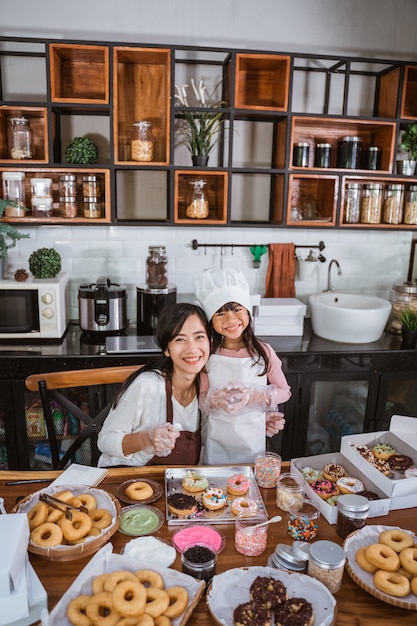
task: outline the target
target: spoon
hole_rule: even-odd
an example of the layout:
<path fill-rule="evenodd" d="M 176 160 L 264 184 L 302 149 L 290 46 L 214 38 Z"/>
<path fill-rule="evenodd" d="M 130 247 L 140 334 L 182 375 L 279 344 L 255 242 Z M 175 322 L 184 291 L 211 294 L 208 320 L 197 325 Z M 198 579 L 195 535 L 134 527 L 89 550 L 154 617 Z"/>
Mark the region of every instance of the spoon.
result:
<path fill-rule="evenodd" d="M 278 522 L 282 520 L 282 518 L 280 515 L 276 515 L 270 519 L 255 525 L 249 528 L 245 529 L 251 533 L 255 530 L 263 526 L 271 523 Z"/>

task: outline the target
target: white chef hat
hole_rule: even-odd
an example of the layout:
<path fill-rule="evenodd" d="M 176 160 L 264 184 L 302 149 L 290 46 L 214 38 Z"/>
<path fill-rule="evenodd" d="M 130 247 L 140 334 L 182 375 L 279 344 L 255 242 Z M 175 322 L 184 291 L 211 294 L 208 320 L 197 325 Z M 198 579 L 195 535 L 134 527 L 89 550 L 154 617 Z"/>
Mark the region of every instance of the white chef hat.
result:
<path fill-rule="evenodd" d="M 225 269 L 217 270 L 209 269 L 204 272 L 195 283 L 195 289 L 197 297 L 209 320 L 210 320 L 216 311 L 229 302 L 235 302 L 246 308 L 251 315 L 252 308 L 249 285 L 243 273 L 232 269 Z"/>

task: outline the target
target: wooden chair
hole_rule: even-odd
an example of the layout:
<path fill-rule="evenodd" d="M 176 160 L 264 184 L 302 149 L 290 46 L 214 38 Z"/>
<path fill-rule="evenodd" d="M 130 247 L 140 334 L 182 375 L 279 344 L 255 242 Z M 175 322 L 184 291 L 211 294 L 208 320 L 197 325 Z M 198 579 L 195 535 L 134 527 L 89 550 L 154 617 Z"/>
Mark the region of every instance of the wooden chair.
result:
<path fill-rule="evenodd" d="M 107 385 L 121 384 L 134 372 L 143 366 L 120 366 L 79 370 L 72 370 L 29 375 L 25 381 L 26 388 L 33 392 L 39 392 L 50 446 L 53 469 L 64 469 L 83 443 L 89 438 L 95 442 L 99 431 L 110 409 L 112 398 L 108 398 Z M 53 401 L 58 404 L 75 417 L 85 426 L 80 432 L 64 455 L 60 459 L 60 447 L 53 417 L 52 406 Z M 97 414 L 93 416 L 89 415 L 67 397 L 67 389 L 76 388 L 93 388 L 95 393 L 95 403 L 98 408 Z M 99 455 L 96 447 L 96 457 Z M 96 465 L 97 459 L 93 459 Z"/>

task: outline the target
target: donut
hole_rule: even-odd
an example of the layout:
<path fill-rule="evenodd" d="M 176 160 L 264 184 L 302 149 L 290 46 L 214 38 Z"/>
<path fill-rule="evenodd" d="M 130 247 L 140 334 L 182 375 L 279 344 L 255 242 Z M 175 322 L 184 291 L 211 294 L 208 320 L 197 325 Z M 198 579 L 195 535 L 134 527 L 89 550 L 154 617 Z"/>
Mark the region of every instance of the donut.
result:
<path fill-rule="evenodd" d="M 298 597 L 292 597 L 287 600 L 277 607 L 275 614 L 275 626 L 287 626 L 294 624 L 297 626 L 311 626 L 314 622 L 314 613 L 312 605 L 306 599 Z"/>
<path fill-rule="evenodd" d="M 152 497 L 154 492 L 152 487 L 149 483 L 142 481 L 135 481 L 127 486 L 125 491 L 127 496 L 131 499 L 137 501 L 142 501 Z"/>
<path fill-rule="evenodd" d="M 135 575 L 138 581 L 144 585 L 150 587 L 154 587 L 158 589 L 164 589 L 165 585 L 162 576 L 158 572 L 148 569 L 142 569 L 135 572 Z"/>
<path fill-rule="evenodd" d="M 135 581 L 127 580 L 123 580 L 116 585 L 112 594 L 113 607 L 118 613 L 125 617 L 136 616 L 144 612 L 146 605 L 147 592 L 144 586 L 136 579 Z"/>
<path fill-rule="evenodd" d="M 361 568 L 369 573 L 375 573 L 378 568 L 367 560 L 366 556 L 366 552 L 367 546 L 362 546 L 356 551 L 355 555 L 355 559 L 358 564 Z"/>
<path fill-rule="evenodd" d="M 369 460 L 374 457 L 372 452 L 367 446 L 359 444 L 353 444 L 354 449 L 361 455 L 364 459 Z"/>
<path fill-rule="evenodd" d="M 332 482 L 336 482 L 339 479 L 348 475 L 345 469 L 339 464 L 333 464 L 329 463 L 331 464 L 326 464 L 323 470 L 323 478 Z"/>
<path fill-rule="evenodd" d="M 62 518 L 64 514 L 63 511 L 61 511 L 53 507 L 48 505 L 48 514 L 46 520 L 47 522 L 56 523 Z"/>
<path fill-rule="evenodd" d="M 172 586 L 165 590 L 169 597 L 170 603 L 168 607 L 164 612 L 164 615 L 172 619 L 179 617 L 185 610 L 187 606 L 188 602 L 188 594 L 187 590 L 183 587 L 179 586 Z"/>
<path fill-rule="evenodd" d="M 392 470 L 400 472 L 403 472 L 411 466 L 413 460 L 409 456 L 401 454 L 395 454 L 390 456 L 388 460 L 389 465 Z"/>
<path fill-rule="evenodd" d="M 302 467 L 300 471 L 306 481 L 310 484 L 314 482 L 323 478 L 323 476 L 322 471 L 309 466 L 307 466 L 303 468 Z"/>
<path fill-rule="evenodd" d="M 381 499 L 380 498 L 380 496 L 374 492 L 366 490 L 362 491 L 359 495 L 361 495 L 366 498 L 370 501 L 373 501 Z"/>
<path fill-rule="evenodd" d="M 156 624 L 156 620 L 146 613 L 142 613 L 141 615 L 133 617 L 123 617 L 117 622 L 117 626 L 153 626 Z"/>
<path fill-rule="evenodd" d="M 196 511 L 197 507 L 197 501 L 195 497 L 191 495 L 177 492 L 169 495 L 167 500 L 168 506 L 169 511 L 173 514 L 179 517 L 190 517 Z"/>
<path fill-rule="evenodd" d="M 238 515 L 244 513 L 251 515 L 255 515 L 258 509 L 258 506 L 255 500 L 242 497 L 238 497 L 233 500 L 231 506 L 231 510 L 233 514 Z"/>
<path fill-rule="evenodd" d="M 86 615 L 86 608 L 87 604 L 91 598 L 91 595 L 82 594 L 71 600 L 67 607 L 67 616 L 71 623 L 75 626 L 91 626 L 92 622 Z"/>
<path fill-rule="evenodd" d="M 69 503 L 74 505 L 78 507 L 82 506 L 86 508 L 90 512 L 94 511 L 97 507 L 97 499 L 91 494 L 84 493 L 79 495 L 75 496 L 69 500 Z"/>
<path fill-rule="evenodd" d="M 118 584 L 124 581 L 138 582 L 137 577 L 132 572 L 125 570 L 118 570 L 107 575 L 103 582 L 103 591 L 113 592 Z"/>
<path fill-rule="evenodd" d="M 417 595 L 417 576 L 416 576 L 412 578 L 410 582 L 411 590 L 414 595 Z"/>
<path fill-rule="evenodd" d="M 411 535 L 405 531 L 399 530 L 393 529 L 395 530 L 387 530 L 381 532 L 378 539 L 379 543 L 387 545 L 391 548 L 397 553 L 399 553 L 405 548 L 410 548 L 414 546 L 414 541 Z"/>
<path fill-rule="evenodd" d="M 365 554 L 367 560 L 373 565 L 380 569 L 390 572 L 394 572 L 400 568 L 400 560 L 398 555 L 393 549 L 386 545 L 375 543 L 367 546 Z"/>
<path fill-rule="evenodd" d="M 404 597 L 410 593 L 410 581 L 403 575 L 397 572 L 379 570 L 375 572 L 373 578 L 374 586 L 384 593 L 397 597 Z"/>
<path fill-rule="evenodd" d="M 109 511 L 105 509 L 96 509 L 88 514 L 90 518 L 93 526 L 101 530 L 106 528 L 111 525 L 112 517 Z"/>
<path fill-rule="evenodd" d="M 104 591 L 92 596 L 86 606 L 86 615 L 95 626 L 115 626 L 120 617 L 115 610 L 113 604 L 113 595 L 109 592 Z"/>
<path fill-rule="evenodd" d="M 63 532 L 60 527 L 56 524 L 50 522 L 46 522 L 38 526 L 33 529 L 30 534 L 30 539 L 32 543 L 38 546 L 43 547 L 54 547 L 61 544 L 63 539 Z"/>
<path fill-rule="evenodd" d="M 257 576 L 252 583 L 249 588 L 251 599 L 257 602 L 267 609 L 274 609 L 287 600 L 287 593 L 285 585 L 280 581 L 271 577 Z"/>
<path fill-rule="evenodd" d="M 222 508 L 226 505 L 227 501 L 226 494 L 222 489 L 218 488 L 209 488 L 203 492 L 202 496 L 202 500 L 204 507 L 210 510 L 217 510 Z"/>
<path fill-rule="evenodd" d="M 397 453 L 394 447 L 390 444 L 381 443 L 375 445 L 372 449 L 373 455 L 378 459 L 384 460 L 388 460 L 389 458 Z"/>
<path fill-rule="evenodd" d="M 38 501 L 36 505 L 28 512 L 28 518 L 29 526 L 30 530 L 31 530 L 42 524 L 43 524 L 47 521 L 48 513 L 48 505 L 42 501 Z"/>
<path fill-rule="evenodd" d="M 407 468 L 404 473 L 405 478 L 413 478 L 417 477 L 417 467 L 413 466 Z"/>
<path fill-rule="evenodd" d="M 154 618 L 154 625 L 157 626 L 172 626 L 172 622 L 171 622 L 170 618 L 165 615 L 161 615 Z"/>
<path fill-rule="evenodd" d="M 339 478 L 336 482 L 337 487 L 342 494 L 357 494 L 364 491 L 364 484 L 360 480 L 350 476 Z"/>
<path fill-rule="evenodd" d="M 170 604 L 170 599 L 168 595 L 165 590 L 154 587 L 147 587 L 146 590 L 146 598 L 145 613 L 149 614 L 154 618 L 162 614 L 166 611 Z"/>
<path fill-rule="evenodd" d="M 182 485 L 185 490 L 192 493 L 197 492 L 203 491 L 207 488 L 209 484 L 208 480 L 204 475 L 197 471 L 190 471 L 185 474 L 182 481 Z"/>
<path fill-rule="evenodd" d="M 368 462 L 379 471 L 385 475 L 387 476 L 391 473 L 391 469 L 387 461 L 373 457 L 369 459 L 368 458 Z"/>
<path fill-rule="evenodd" d="M 241 496 L 245 495 L 248 492 L 250 483 L 248 479 L 242 474 L 233 474 L 228 478 L 226 487 L 228 492 L 232 495 Z"/>
<path fill-rule="evenodd" d="M 254 601 L 250 601 L 241 604 L 236 607 L 233 612 L 233 626 L 271 626 L 272 621 L 271 616 L 271 611 Z"/>
<path fill-rule="evenodd" d="M 76 510 L 72 510 L 72 519 L 67 519 L 64 515 L 59 521 L 59 525 L 61 528 L 64 538 L 69 542 L 73 542 L 85 537 L 92 527 L 92 522 L 90 517 L 85 513 Z"/>
<path fill-rule="evenodd" d="M 107 573 L 102 573 L 94 578 L 92 584 L 92 588 L 93 594 L 97 594 L 105 590 L 104 587 L 104 583 L 107 578 L 110 575 Z"/>
<path fill-rule="evenodd" d="M 314 482 L 310 486 L 313 491 L 323 499 L 326 500 L 332 496 L 339 494 L 339 490 L 335 483 L 328 480 L 323 479 Z"/>
<path fill-rule="evenodd" d="M 69 490 L 65 490 L 58 492 L 53 495 L 54 498 L 67 503 L 74 497 L 74 494 Z"/>
<path fill-rule="evenodd" d="M 90 537 L 96 537 L 100 535 L 101 534 L 101 530 L 95 527 L 91 527 L 90 531 L 84 536 L 79 539 L 74 541 L 68 542 L 69 545 L 77 545 L 84 542 Z"/>
<path fill-rule="evenodd" d="M 337 504 L 337 502 L 341 494 L 339 493 L 336 494 L 326 499 L 326 503 L 331 506 L 336 506 Z"/>
<path fill-rule="evenodd" d="M 417 547 L 409 547 L 411 548 L 406 548 L 401 551 L 399 555 L 400 562 L 402 567 L 415 576 L 417 576 Z"/>

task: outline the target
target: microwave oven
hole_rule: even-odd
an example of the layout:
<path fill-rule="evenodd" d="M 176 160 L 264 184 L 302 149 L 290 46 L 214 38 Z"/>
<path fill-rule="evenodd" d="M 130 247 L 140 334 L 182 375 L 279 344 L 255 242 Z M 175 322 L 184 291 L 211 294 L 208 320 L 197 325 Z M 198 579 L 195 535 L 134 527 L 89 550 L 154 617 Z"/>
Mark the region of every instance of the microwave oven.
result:
<path fill-rule="evenodd" d="M 66 302 L 67 298 L 68 274 L 61 271 L 54 279 L 30 279 L 24 282 L 16 281 L 12 279 L 0 281 L 0 339 L 36 339 L 61 338 L 65 333 L 67 326 Z"/>

